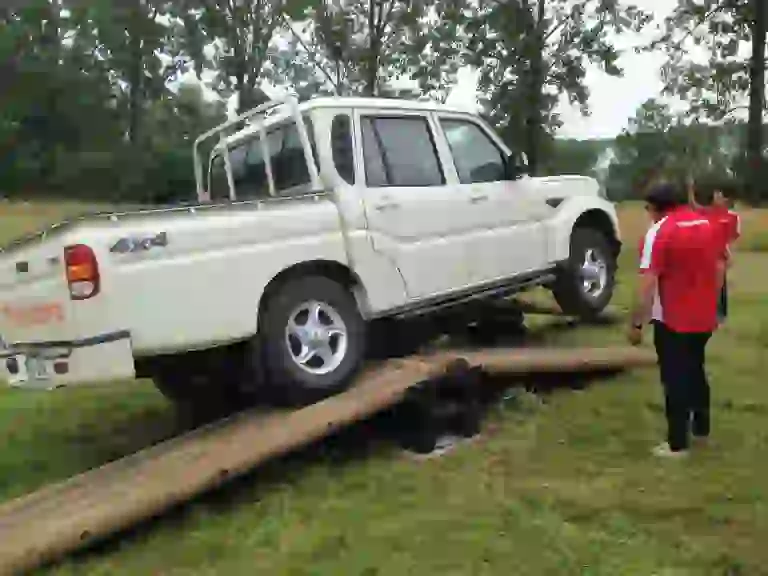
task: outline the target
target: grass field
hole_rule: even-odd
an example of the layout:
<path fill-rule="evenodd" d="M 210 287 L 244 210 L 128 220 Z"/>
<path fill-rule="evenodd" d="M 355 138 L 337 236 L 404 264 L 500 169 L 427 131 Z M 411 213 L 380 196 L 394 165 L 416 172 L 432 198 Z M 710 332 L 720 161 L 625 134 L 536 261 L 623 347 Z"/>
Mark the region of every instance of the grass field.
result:
<path fill-rule="evenodd" d="M 443 459 L 417 463 L 400 457 L 393 447 L 379 443 L 353 453 L 342 444 L 280 461 L 141 529 L 49 570 L 48 574 L 345 575 L 606 575 L 768 575 L 768 391 L 758 375 L 768 373 L 768 254 L 745 250 L 765 246 L 768 212 L 744 212 L 744 241 L 732 273 L 731 318 L 710 344 L 709 366 L 714 392 L 714 435 L 712 445 L 681 462 L 657 461 L 648 451 L 663 435 L 662 403 L 655 370 L 641 370 L 590 386 L 582 391 L 558 391 L 539 401 L 534 397 L 496 409 L 480 441 L 463 446 Z M 114 458 L 175 432 L 178 427 L 168 406 L 147 382 L 110 388 L 42 393 L 0 390 L 0 500 L 8 498 Z M 616 304 L 628 305 L 638 236 L 646 226 L 642 210 L 631 206 L 621 210 L 626 246 Z M 60 214 L 62 209 L 0 205 L 0 235 L 11 236 Z M 622 326 L 551 330 L 546 343 L 566 345 L 622 342 Z"/>

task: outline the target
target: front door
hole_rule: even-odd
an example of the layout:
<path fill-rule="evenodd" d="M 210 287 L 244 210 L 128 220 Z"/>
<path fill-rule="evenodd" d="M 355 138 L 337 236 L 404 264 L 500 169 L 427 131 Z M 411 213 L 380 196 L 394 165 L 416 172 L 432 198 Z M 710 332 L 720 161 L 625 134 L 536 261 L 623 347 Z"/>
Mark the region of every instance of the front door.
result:
<path fill-rule="evenodd" d="M 474 238 L 467 248 L 475 267 L 475 281 L 483 283 L 509 278 L 542 268 L 548 260 L 544 219 L 547 213 L 545 201 L 538 196 L 528 177 L 509 180 L 505 166 L 509 154 L 492 131 L 482 123 L 463 115 L 439 114 L 439 123 L 448 144 L 458 180 L 471 209 L 483 211 L 478 216 L 486 226 L 485 233 Z"/>

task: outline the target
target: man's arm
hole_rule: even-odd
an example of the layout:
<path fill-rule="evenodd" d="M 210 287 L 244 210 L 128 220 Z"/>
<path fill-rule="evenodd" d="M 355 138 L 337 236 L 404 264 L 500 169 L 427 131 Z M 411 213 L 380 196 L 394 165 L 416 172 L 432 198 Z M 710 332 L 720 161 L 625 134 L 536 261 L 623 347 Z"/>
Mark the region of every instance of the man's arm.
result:
<path fill-rule="evenodd" d="M 644 238 L 641 253 L 636 297 L 630 315 L 631 323 L 629 335 L 630 343 L 639 344 L 642 339 L 642 330 L 644 326 L 651 318 L 654 299 L 657 289 L 659 276 L 663 269 L 664 259 L 664 253 L 663 242 L 658 241 L 658 235 L 663 222 L 658 222 L 651 227 Z"/>
<path fill-rule="evenodd" d="M 652 271 L 646 270 L 639 274 L 637 291 L 631 314 L 631 320 L 632 326 L 639 329 L 651 319 L 653 303 L 657 288 L 658 278 Z"/>
<path fill-rule="evenodd" d="M 719 260 L 717 268 L 717 281 L 718 293 L 722 290 L 725 280 L 726 274 L 726 270 L 729 264 L 729 261 Z"/>

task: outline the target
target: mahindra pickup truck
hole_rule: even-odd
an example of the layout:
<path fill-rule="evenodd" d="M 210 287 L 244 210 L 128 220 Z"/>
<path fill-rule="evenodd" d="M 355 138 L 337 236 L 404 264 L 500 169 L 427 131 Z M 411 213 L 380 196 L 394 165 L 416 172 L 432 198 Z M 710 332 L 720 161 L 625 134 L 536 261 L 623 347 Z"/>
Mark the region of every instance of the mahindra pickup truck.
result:
<path fill-rule="evenodd" d="M 198 137 L 193 152 L 197 200 L 175 207 L 96 214 L 72 219 L 11 243 L 0 252 L 0 376 L 16 386 L 46 388 L 103 382 L 121 385 L 133 377 L 151 377 L 162 392 L 176 403 L 203 406 L 220 401 L 238 402 L 244 392 L 263 382 L 298 401 L 310 402 L 346 388 L 364 360 L 367 328 L 374 319 L 436 314 L 472 301 L 502 298 L 534 286 L 548 287 L 565 313 L 583 317 L 596 316 L 611 300 L 620 241 L 616 211 L 594 179 L 578 176 L 530 177 L 524 155 L 510 149 L 478 115 L 439 104 L 392 99 L 333 97 L 299 103 L 291 98 L 269 102 Z"/>

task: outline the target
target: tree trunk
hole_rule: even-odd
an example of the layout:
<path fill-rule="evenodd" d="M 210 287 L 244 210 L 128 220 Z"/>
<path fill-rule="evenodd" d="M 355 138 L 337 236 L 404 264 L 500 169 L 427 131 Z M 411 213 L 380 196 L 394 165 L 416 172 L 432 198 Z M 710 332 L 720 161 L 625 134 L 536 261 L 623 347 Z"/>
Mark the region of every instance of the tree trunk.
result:
<path fill-rule="evenodd" d="M 749 112 L 747 129 L 746 150 L 747 170 L 746 174 L 748 199 L 753 202 L 757 202 L 766 196 L 761 180 L 765 170 L 762 150 L 763 146 L 763 113 L 765 105 L 765 77 L 766 21 L 768 11 L 764 0 L 752 0 L 751 5 L 753 18 L 752 27 L 753 36 L 752 43 L 752 51 L 749 70 L 750 83 L 749 94 Z"/>
<path fill-rule="evenodd" d="M 530 77 L 527 88 L 526 140 L 526 153 L 528 157 L 529 172 L 536 175 L 539 167 L 539 157 L 541 126 L 541 101 L 544 79 L 544 52 L 543 37 L 544 33 L 543 24 L 545 13 L 545 0 L 536 0 L 536 13 L 533 30 L 532 30 L 529 54 Z"/>
<path fill-rule="evenodd" d="M 60 0 L 52 0 L 49 4 L 48 20 L 43 31 L 42 39 L 50 66 L 47 96 L 45 104 L 46 112 L 44 120 L 43 154 L 40 173 L 41 182 L 46 186 L 50 186 L 56 175 L 57 170 L 56 145 L 62 136 L 54 134 L 59 125 L 59 106 L 58 106 L 60 87 L 60 74 L 62 73 L 60 64 L 61 50 L 61 12 Z"/>
<path fill-rule="evenodd" d="M 129 85 L 129 103 L 128 136 L 130 144 L 136 148 L 139 144 L 141 117 L 141 110 L 143 102 L 143 65 L 141 19 L 143 15 L 142 0 L 136 0 L 131 8 L 132 12 L 129 18 L 131 25 L 129 32 L 129 52 L 130 56 Z"/>
<path fill-rule="evenodd" d="M 379 9 L 379 18 L 383 10 L 382 0 L 369 0 L 368 26 L 369 32 L 369 46 L 365 71 L 363 93 L 367 96 L 375 96 L 378 91 L 378 67 L 380 47 L 379 26 L 377 25 L 376 10 L 377 5 Z"/>

